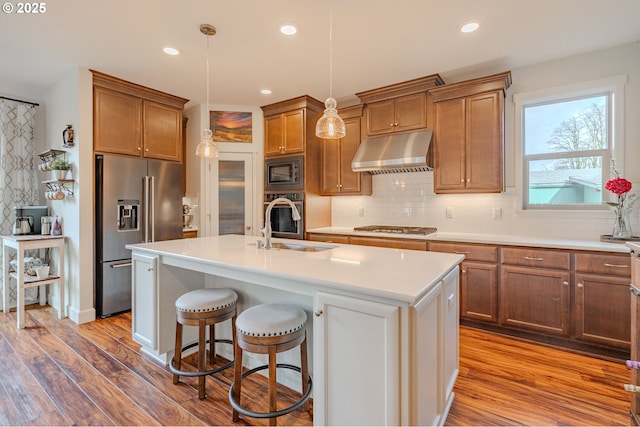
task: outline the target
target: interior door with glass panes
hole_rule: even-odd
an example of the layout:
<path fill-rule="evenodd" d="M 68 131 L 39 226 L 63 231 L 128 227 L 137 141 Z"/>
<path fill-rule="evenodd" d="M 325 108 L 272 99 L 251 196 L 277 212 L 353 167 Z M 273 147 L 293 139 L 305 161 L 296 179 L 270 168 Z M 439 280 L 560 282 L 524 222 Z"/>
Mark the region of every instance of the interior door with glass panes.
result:
<path fill-rule="evenodd" d="M 253 153 L 221 153 L 217 161 L 212 175 L 211 190 L 211 209 L 213 220 L 211 226 L 212 235 L 236 234 L 247 235 L 253 235 L 255 219 L 254 210 L 255 205 L 254 196 L 254 188 Z"/>

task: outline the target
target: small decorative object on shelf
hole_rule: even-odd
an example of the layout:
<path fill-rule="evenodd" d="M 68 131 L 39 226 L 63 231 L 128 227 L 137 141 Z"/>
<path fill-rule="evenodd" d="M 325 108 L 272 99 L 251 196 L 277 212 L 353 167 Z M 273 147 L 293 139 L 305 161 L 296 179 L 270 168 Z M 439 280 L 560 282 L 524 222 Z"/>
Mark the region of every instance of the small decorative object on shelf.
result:
<path fill-rule="evenodd" d="M 63 147 L 66 148 L 70 148 L 74 146 L 75 145 L 74 140 L 74 131 L 71 124 L 67 124 L 65 129 L 64 129 L 62 133 L 63 139 Z"/>
<path fill-rule="evenodd" d="M 633 206 L 637 199 L 636 193 L 628 194 L 632 187 L 632 183 L 621 177 L 615 166 L 615 160 L 612 159 L 612 168 L 615 178 L 607 181 L 605 188 L 618 196 L 616 202 L 607 202 L 608 205 L 612 206 L 615 216 L 615 220 L 612 235 L 612 239 L 627 240 L 631 239 L 633 236 L 630 220 L 630 216 Z"/>
<path fill-rule="evenodd" d="M 51 235 L 62 235 L 62 228 L 61 223 L 57 215 L 54 218 L 53 223 L 51 229 Z"/>

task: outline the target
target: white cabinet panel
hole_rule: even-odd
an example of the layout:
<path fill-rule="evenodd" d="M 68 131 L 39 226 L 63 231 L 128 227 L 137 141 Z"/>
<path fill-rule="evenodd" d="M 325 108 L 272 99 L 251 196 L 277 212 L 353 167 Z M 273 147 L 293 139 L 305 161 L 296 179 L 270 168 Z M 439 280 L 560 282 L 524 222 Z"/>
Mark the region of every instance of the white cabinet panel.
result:
<path fill-rule="evenodd" d="M 133 340 L 146 347 L 153 350 L 157 349 L 157 323 L 156 313 L 157 307 L 157 263 L 158 257 L 154 256 L 148 256 L 135 253 L 132 256 L 132 268 L 133 282 L 137 285 L 132 287 L 132 336 Z"/>
<path fill-rule="evenodd" d="M 400 423 L 399 407 L 400 343 L 399 330 L 400 326 L 399 307 L 376 302 L 319 292 L 315 297 L 314 338 L 315 379 L 314 384 L 314 425 L 379 425 L 383 419 L 385 425 L 396 425 Z M 366 387 L 361 383 L 366 378 Z"/>

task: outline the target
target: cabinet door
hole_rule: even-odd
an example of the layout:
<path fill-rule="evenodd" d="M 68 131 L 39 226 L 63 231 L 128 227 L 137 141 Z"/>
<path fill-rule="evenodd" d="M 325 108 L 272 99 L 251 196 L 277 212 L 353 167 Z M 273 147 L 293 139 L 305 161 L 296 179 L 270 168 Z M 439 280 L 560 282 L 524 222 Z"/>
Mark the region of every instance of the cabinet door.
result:
<path fill-rule="evenodd" d="M 284 151 L 286 154 L 302 152 L 304 150 L 305 134 L 305 109 L 299 109 L 294 111 L 283 113 L 284 129 Z"/>
<path fill-rule="evenodd" d="M 465 135 L 465 102 L 462 98 L 439 102 L 434 104 L 435 110 L 434 166 L 434 188 L 435 192 L 464 190 L 465 186 L 466 162 Z"/>
<path fill-rule="evenodd" d="M 157 266 L 158 258 L 154 256 L 147 256 L 134 253 L 132 257 L 132 273 L 134 286 L 132 286 L 132 339 L 148 349 L 155 350 L 158 348 L 157 326 L 158 322 L 156 310 L 157 304 Z"/>
<path fill-rule="evenodd" d="M 443 298 L 442 283 L 438 283 L 438 285 L 432 289 L 415 305 L 414 312 L 416 326 L 413 330 L 410 340 L 413 344 L 411 358 L 412 362 L 410 379 L 416 383 L 411 384 L 411 388 L 416 394 L 411 410 L 410 425 L 433 426 L 442 425 L 441 419 L 445 408 L 443 360 L 444 355 L 443 342 L 449 337 L 445 336 L 443 325 Z"/>
<path fill-rule="evenodd" d="M 624 349 L 630 349 L 631 319 L 629 279 L 616 277 L 584 274 L 575 274 L 575 334 L 577 339 Z"/>
<path fill-rule="evenodd" d="M 362 194 L 361 182 L 364 177 L 362 173 L 354 172 L 351 166 L 352 161 L 361 142 L 361 138 L 360 129 L 361 129 L 360 118 L 345 119 L 346 133 L 345 137 L 340 140 L 340 185 L 339 190 L 340 194 Z M 370 180 L 371 174 L 367 174 Z"/>
<path fill-rule="evenodd" d="M 443 347 L 444 351 L 443 362 L 444 393 L 445 407 L 451 404 L 453 396 L 453 390 L 459 371 L 459 283 L 459 273 L 457 267 L 447 275 L 443 280 Z"/>
<path fill-rule="evenodd" d="M 281 154 L 284 148 L 283 118 L 281 114 L 269 117 L 265 117 L 264 121 L 265 127 L 265 156 Z"/>
<path fill-rule="evenodd" d="M 393 132 L 395 128 L 395 104 L 394 99 L 388 99 L 383 101 L 373 102 L 366 105 L 367 135 L 369 136 Z"/>
<path fill-rule="evenodd" d="M 426 128 L 427 124 L 426 107 L 426 93 L 424 92 L 398 97 L 395 101 L 395 127 L 394 131 L 399 132 L 415 129 Z"/>
<path fill-rule="evenodd" d="M 500 295 L 500 318 L 503 325 L 546 333 L 551 335 L 568 336 L 570 328 L 569 291 L 569 271 L 564 271 L 519 267 L 503 265 L 502 269 Z"/>
<path fill-rule="evenodd" d="M 314 305 L 315 314 L 314 321 L 314 425 L 400 425 L 399 378 L 401 374 L 399 363 L 400 335 L 400 309 L 396 306 L 321 292 L 316 295 Z M 367 378 L 365 385 L 356 378 Z"/>
<path fill-rule="evenodd" d="M 321 165 L 322 165 L 320 178 L 321 182 L 321 195 L 332 195 L 339 194 L 340 190 L 341 153 L 341 140 L 320 140 L 321 146 Z M 347 130 L 347 135 L 349 134 Z"/>
<path fill-rule="evenodd" d="M 461 317 L 494 323 L 498 323 L 498 269 L 497 264 L 470 262 L 464 261 L 461 265 L 460 295 Z"/>
<path fill-rule="evenodd" d="M 94 87 L 94 151 L 100 153 L 108 153 L 140 156 L 142 147 L 142 99 L 124 93 L 99 87 Z"/>
<path fill-rule="evenodd" d="M 502 91 L 489 93 L 466 97 L 466 189 L 485 192 L 501 192 L 503 188 L 503 101 Z"/>
<path fill-rule="evenodd" d="M 177 109 L 161 104 L 149 101 L 143 101 L 143 120 L 144 134 L 143 157 L 180 162 L 182 161 L 182 112 Z"/>

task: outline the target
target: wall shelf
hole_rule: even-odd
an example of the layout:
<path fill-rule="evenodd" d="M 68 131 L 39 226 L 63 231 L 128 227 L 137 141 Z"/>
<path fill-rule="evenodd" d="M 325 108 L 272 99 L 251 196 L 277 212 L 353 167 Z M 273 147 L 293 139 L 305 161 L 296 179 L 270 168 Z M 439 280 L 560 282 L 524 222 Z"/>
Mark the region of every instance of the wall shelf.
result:
<path fill-rule="evenodd" d="M 74 195 L 75 180 L 70 180 L 64 179 L 66 180 L 50 180 L 41 182 L 46 186 L 49 191 L 57 192 L 58 191 L 66 192 L 66 194 L 70 196 Z"/>

